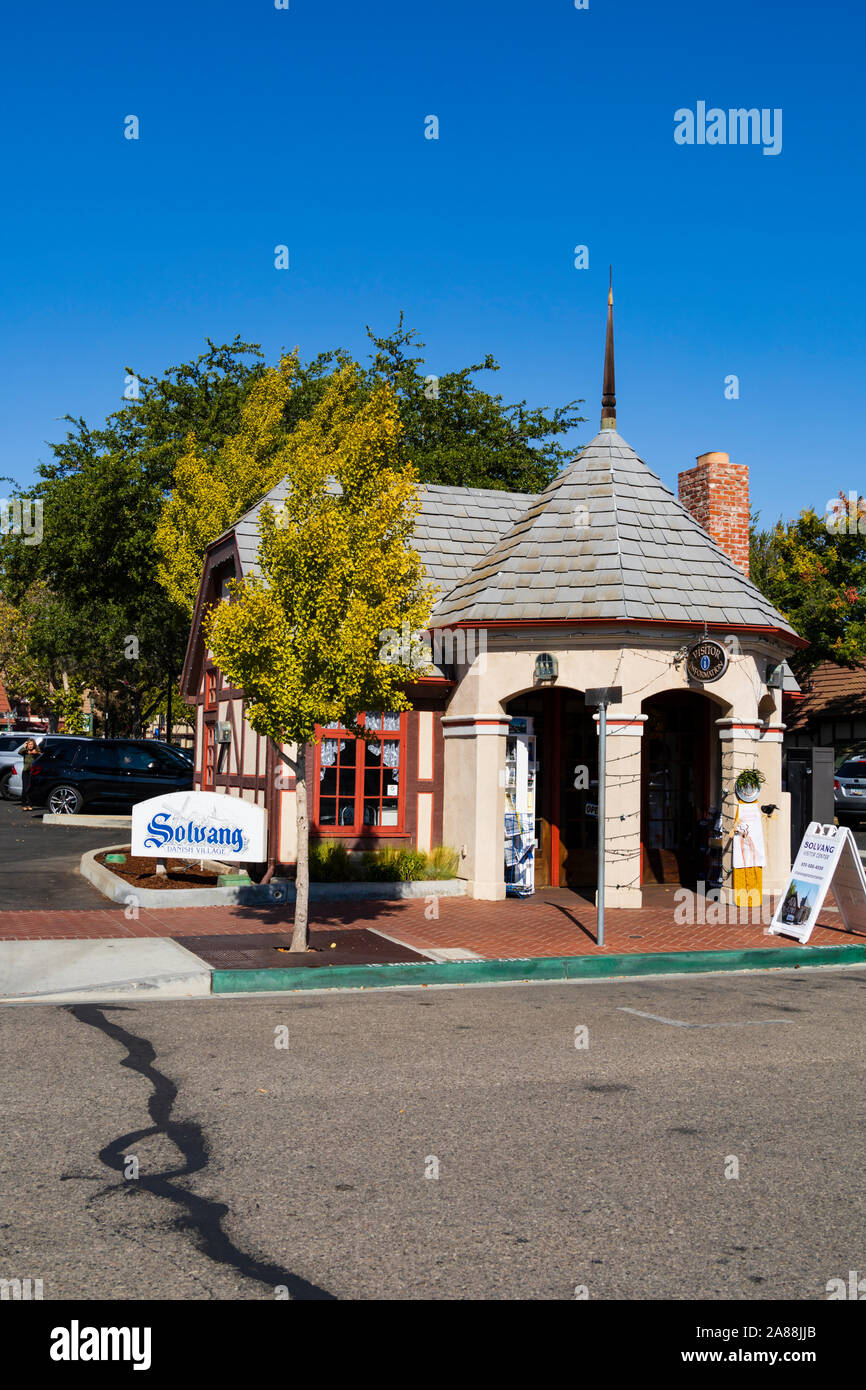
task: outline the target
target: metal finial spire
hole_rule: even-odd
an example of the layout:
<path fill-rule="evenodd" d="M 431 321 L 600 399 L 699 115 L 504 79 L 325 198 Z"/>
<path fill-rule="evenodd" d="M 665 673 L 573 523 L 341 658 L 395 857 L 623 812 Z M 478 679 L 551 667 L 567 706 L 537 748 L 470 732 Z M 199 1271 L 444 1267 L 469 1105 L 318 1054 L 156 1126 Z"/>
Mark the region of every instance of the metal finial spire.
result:
<path fill-rule="evenodd" d="M 610 275 L 604 369 L 601 422 L 601 429 L 616 429 L 616 407 L 614 361 L 612 266 Z"/>

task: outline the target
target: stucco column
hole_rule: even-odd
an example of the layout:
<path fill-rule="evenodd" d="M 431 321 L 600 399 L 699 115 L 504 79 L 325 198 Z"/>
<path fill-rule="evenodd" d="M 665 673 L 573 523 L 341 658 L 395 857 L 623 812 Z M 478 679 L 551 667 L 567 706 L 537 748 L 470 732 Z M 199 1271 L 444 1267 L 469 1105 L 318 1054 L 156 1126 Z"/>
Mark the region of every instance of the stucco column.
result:
<path fill-rule="evenodd" d="M 607 714 L 607 751 L 605 853 L 605 906 L 637 908 L 642 907 L 642 893 L 640 884 L 641 774 L 641 740 L 648 715 L 623 713 Z M 599 717 L 597 713 L 594 717 L 597 732 Z"/>
<path fill-rule="evenodd" d="M 758 800 L 759 805 L 775 805 L 777 809 L 769 816 L 761 814 L 766 850 L 766 865 L 762 871 L 763 896 L 783 892 L 790 868 L 790 795 L 781 790 L 783 725 L 775 722 L 743 721 L 727 718 L 716 720 L 721 745 L 723 800 L 722 825 L 724 842 L 723 863 L 725 874 L 723 899 L 732 902 L 732 855 L 731 840 L 738 804 L 734 787 L 738 775 L 745 770 L 758 769 L 766 776 Z"/>
<path fill-rule="evenodd" d="M 496 900 L 505 898 L 504 841 L 506 737 L 510 721 L 509 716 L 500 714 L 472 716 L 443 716 L 445 793 L 443 823 L 443 842 L 461 855 L 458 874 L 467 880 L 467 893 L 475 899 Z"/>

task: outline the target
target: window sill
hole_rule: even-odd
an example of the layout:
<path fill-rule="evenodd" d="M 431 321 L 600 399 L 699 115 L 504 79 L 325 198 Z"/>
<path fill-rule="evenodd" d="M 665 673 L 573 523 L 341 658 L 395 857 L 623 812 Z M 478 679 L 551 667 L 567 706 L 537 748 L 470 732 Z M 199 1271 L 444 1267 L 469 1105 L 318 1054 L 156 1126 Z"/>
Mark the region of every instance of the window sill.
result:
<path fill-rule="evenodd" d="M 411 838 L 409 831 L 396 827 L 362 827 L 364 828 L 317 826 L 311 825 L 310 830 L 311 838 L 319 838 L 323 839 L 340 838 L 372 839 L 383 838 Z"/>

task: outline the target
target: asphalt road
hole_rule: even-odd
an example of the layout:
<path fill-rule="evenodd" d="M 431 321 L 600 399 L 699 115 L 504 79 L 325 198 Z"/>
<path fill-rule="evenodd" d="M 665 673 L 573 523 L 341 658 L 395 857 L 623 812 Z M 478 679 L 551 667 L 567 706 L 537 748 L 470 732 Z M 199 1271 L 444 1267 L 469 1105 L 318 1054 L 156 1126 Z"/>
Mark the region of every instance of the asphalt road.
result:
<path fill-rule="evenodd" d="M 19 802 L 0 800 L 0 910 L 63 909 L 110 907 L 115 906 L 76 872 L 83 852 L 128 838 L 129 832 L 62 825 L 43 826 L 40 812 L 23 812 Z"/>
<path fill-rule="evenodd" d="M 43 1278 L 45 1298 L 270 1299 L 281 1285 L 295 1298 L 384 1299 L 571 1299 L 582 1285 L 591 1299 L 825 1299 L 827 1280 L 866 1270 L 862 1196 L 866 1154 L 863 1089 L 865 970 L 814 970 L 612 983 L 234 999 L 124 1006 L 0 1008 L 0 1170 L 0 1276 Z M 139 1160 L 138 1180 L 121 1175 L 128 1155 Z M 275 1048 L 275 1028 L 288 1026 L 289 1050 Z M 589 1048 L 575 1048 L 575 1028 L 587 1027 Z"/>

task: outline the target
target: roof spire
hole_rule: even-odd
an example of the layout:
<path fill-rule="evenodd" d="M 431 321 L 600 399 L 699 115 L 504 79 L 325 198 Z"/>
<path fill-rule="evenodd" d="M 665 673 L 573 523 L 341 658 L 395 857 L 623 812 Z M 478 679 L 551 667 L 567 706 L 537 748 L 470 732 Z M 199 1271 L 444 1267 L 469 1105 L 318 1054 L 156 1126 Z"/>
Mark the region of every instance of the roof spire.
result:
<path fill-rule="evenodd" d="M 601 429 L 616 429 L 616 407 L 614 361 L 612 271 L 612 270 L 611 266 L 610 275 L 604 369 L 601 421 Z"/>

